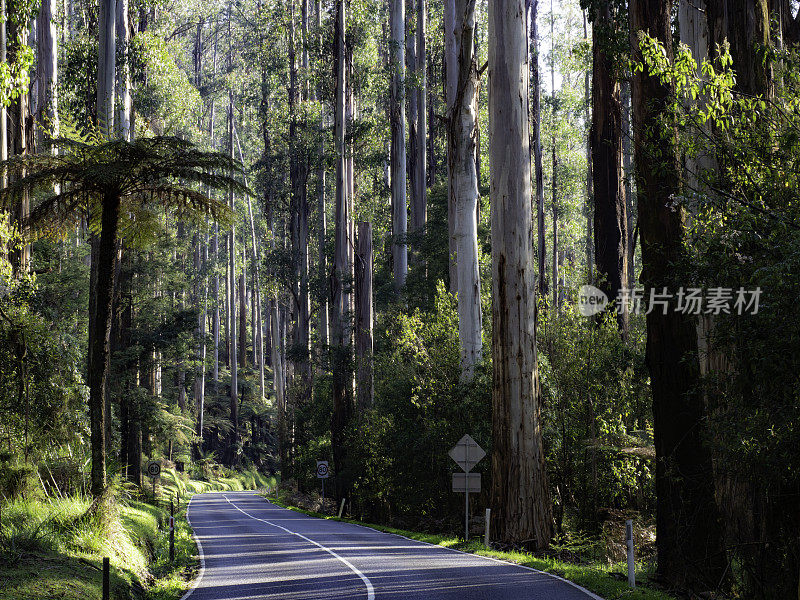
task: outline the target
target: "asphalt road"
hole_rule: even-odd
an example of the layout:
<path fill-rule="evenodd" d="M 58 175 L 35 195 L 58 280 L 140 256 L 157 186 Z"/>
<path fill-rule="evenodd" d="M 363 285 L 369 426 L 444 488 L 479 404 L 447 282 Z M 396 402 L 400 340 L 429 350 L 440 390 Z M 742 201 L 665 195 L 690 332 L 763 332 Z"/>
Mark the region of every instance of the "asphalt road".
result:
<path fill-rule="evenodd" d="M 191 499 L 188 515 L 201 551 L 202 569 L 194 588 L 183 597 L 193 600 L 242 600 L 246 599 L 305 600 L 384 600 L 586 600 L 599 597 L 558 578 L 534 570 L 407 539 L 356 525 L 314 518 L 278 507 L 251 492 L 200 493 Z"/>

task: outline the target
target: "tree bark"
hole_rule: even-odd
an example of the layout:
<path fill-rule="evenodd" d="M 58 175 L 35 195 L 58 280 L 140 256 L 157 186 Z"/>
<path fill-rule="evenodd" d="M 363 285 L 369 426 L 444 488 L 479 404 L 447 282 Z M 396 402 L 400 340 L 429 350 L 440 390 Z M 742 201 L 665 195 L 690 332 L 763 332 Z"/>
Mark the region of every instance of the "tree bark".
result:
<path fill-rule="evenodd" d="M 536 353 L 535 288 L 532 250 L 533 242 L 528 114 L 528 64 L 524 0 L 489 3 L 489 116 L 491 159 L 490 173 L 493 293 L 493 319 L 492 342 L 493 361 L 492 426 L 492 530 L 494 539 L 506 543 L 531 545 L 538 550 L 547 547 L 552 536 L 553 522 L 542 441 L 540 411 L 540 394 Z"/>
<path fill-rule="evenodd" d="M 418 204 L 419 186 L 417 180 L 419 173 L 417 166 L 419 144 L 424 144 L 424 130 L 419 129 L 419 102 L 418 89 L 416 80 L 418 60 L 416 54 L 415 12 L 416 14 L 415 0 L 405 0 L 406 4 L 405 13 L 406 22 L 405 27 L 405 66 L 408 79 L 404 90 L 408 100 L 406 104 L 408 136 L 407 171 L 408 177 L 408 188 L 410 192 L 409 210 L 410 220 L 408 232 L 414 234 L 418 228 L 416 222 L 415 208 Z M 411 262 L 415 261 L 414 252 L 415 248 L 411 248 L 412 254 Z M 425 60 L 421 57 L 420 62 Z"/>
<path fill-rule="evenodd" d="M 318 209 L 319 217 L 318 240 L 318 276 L 320 281 L 325 281 L 327 274 L 326 242 L 327 230 L 326 201 L 326 179 L 324 154 L 325 149 L 324 128 L 325 110 L 321 110 L 320 119 L 320 140 L 318 154 Z M 330 342 L 329 313 L 329 304 L 327 294 L 322 294 L 319 301 L 319 340 L 322 347 L 327 347 Z M 318 42 L 320 46 L 320 52 L 322 52 L 322 7 L 321 0 L 316 1 L 316 24 L 319 35 Z M 322 98 L 321 84 L 317 92 L 318 98 Z"/>
<path fill-rule="evenodd" d="M 406 235 L 407 229 L 405 114 L 405 0 L 391 0 L 390 26 L 391 30 L 390 59 L 390 66 L 392 74 L 390 115 L 391 131 L 391 187 L 392 209 L 392 258 L 395 294 L 399 295 L 405 284 L 408 267 Z"/>
<path fill-rule="evenodd" d="M 37 63 L 36 70 L 37 104 L 34 117 L 36 122 L 43 126 L 37 127 L 37 148 L 42 149 L 45 139 L 45 130 L 51 137 L 58 137 L 59 123 L 57 104 L 58 64 L 58 37 L 56 28 L 57 0 L 42 0 L 38 16 L 36 20 L 37 32 Z"/>
<path fill-rule="evenodd" d="M 99 25 L 98 74 L 96 107 L 98 123 L 101 132 L 110 138 L 114 131 L 115 97 L 116 28 L 116 0 L 100 0 Z"/>
<path fill-rule="evenodd" d="M 117 104 L 116 123 L 117 137 L 130 142 L 133 138 L 133 126 L 132 117 L 133 113 L 131 89 L 130 57 L 129 53 L 130 37 L 130 31 L 128 11 L 129 0 L 117 0 L 116 9 L 116 33 L 118 45 L 117 52 L 120 63 L 116 76 L 116 100 Z"/>
<path fill-rule="evenodd" d="M 357 391 L 357 412 L 362 413 L 372 407 L 374 396 L 373 373 L 373 302 L 372 298 L 373 282 L 373 264 L 372 227 L 370 222 L 362 222 L 358 224 L 357 248 L 355 263 L 355 290 L 356 294 L 355 339 Z"/>
<path fill-rule="evenodd" d="M 613 304 L 628 283 L 628 238 L 627 211 L 622 164 L 622 112 L 618 68 L 619 60 L 613 53 L 613 37 L 619 25 L 612 15 L 610 0 L 603 0 L 597 7 L 593 24 L 592 117 L 591 134 L 592 177 L 594 197 L 594 260 L 597 266 L 597 285 Z M 621 306 L 610 304 L 608 310 L 614 310 L 617 316 L 618 327 L 623 338 L 628 338 L 629 319 L 627 302 L 622 302 Z"/>
<path fill-rule="evenodd" d="M 538 293 L 541 298 L 547 297 L 545 218 L 543 168 L 541 134 L 541 91 L 539 57 L 538 20 L 538 8 L 539 0 L 528 0 L 530 15 L 530 63 L 531 143 L 534 160 L 535 200 L 535 208 L 537 216 L 537 249 L 538 271 Z"/>
<path fill-rule="evenodd" d="M 231 225 L 231 230 L 228 236 L 228 287 L 230 295 L 228 304 L 229 322 L 228 336 L 229 340 L 229 359 L 231 383 L 230 388 L 230 417 L 232 426 L 227 454 L 228 464 L 232 466 L 237 463 L 239 438 L 238 431 L 238 373 L 236 331 L 237 326 L 236 311 L 236 266 L 235 225 Z M 228 145 L 230 157 L 234 158 L 233 135 L 233 94 L 229 91 L 228 126 Z M 235 211 L 235 197 L 232 187 L 229 193 L 229 207 L 231 211 Z M 229 55 L 229 65 L 231 60 Z"/>
<path fill-rule="evenodd" d="M 427 202 L 426 198 L 427 176 L 427 144 L 426 140 L 427 124 L 427 89 L 426 66 L 426 26 L 427 22 L 426 5 L 426 0 L 417 0 L 416 15 L 416 47 L 415 45 L 417 87 L 412 93 L 416 94 L 417 98 L 418 115 L 416 129 L 418 138 L 414 163 L 415 176 L 414 180 L 415 190 L 411 213 L 411 229 L 419 234 L 425 227 L 427 219 Z"/>
<path fill-rule="evenodd" d="M 592 101 L 591 82 L 593 69 L 588 69 L 584 77 L 585 103 L 585 119 L 589 129 L 586 141 L 586 160 L 587 164 L 586 183 L 586 194 L 584 210 L 586 221 L 585 247 L 587 271 L 587 282 L 591 285 L 594 281 L 594 266 L 592 232 L 593 226 L 593 203 L 594 191 L 593 178 L 591 116 Z M 583 10 L 583 20 L 584 36 L 588 44 L 587 12 Z"/>
<path fill-rule="evenodd" d="M 477 97 L 478 83 L 476 58 L 474 52 L 475 0 L 455 0 L 455 43 L 458 50 L 455 94 L 449 120 L 449 175 L 451 179 L 449 186 L 455 210 L 453 215 L 455 219 L 454 233 L 456 244 L 456 265 L 461 371 L 462 380 L 469 381 L 474 373 L 474 366 L 481 360 L 482 346 L 482 320 L 477 238 L 477 211 L 479 196 L 476 166 Z"/>
<path fill-rule="evenodd" d="M 700 384 L 696 326 L 691 316 L 682 314 L 672 305 L 666 313 L 655 309 L 647 315 L 647 345 L 646 358 L 651 377 L 656 458 L 658 576 L 671 585 L 698 590 L 715 589 L 721 580 L 727 563 L 722 541 L 719 513 L 715 501 L 711 454 L 705 443 L 706 410 Z M 637 71 L 633 81 L 634 141 L 637 172 L 637 197 L 643 268 L 641 279 L 647 290 L 666 287 L 675 293 L 679 284 L 674 268 L 684 259 L 684 210 L 671 208 L 671 196 L 679 193 L 679 171 L 674 129 L 662 122 L 669 109 L 671 89 L 656 77 Z M 633 40 L 639 31 L 648 32 L 665 46 L 668 61 L 672 61 L 671 3 L 652 0 L 632 0 L 630 14 Z M 637 44 L 634 48 L 634 60 L 641 62 L 642 58 Z"/>
<path fill-rule="evenodd" d="M 550 62 L 552 115 L 553 123 L 551 143 L 552 156 L 551 161 L 552 170 L 551 193 L 551 201 L 553 228 L 552 263 L 552 305 L 554 310 L 558 311 L 559 305 L 559 285 L 558 274 L 559 270 L 558 235 L 557 167 L 558 169 L 556 142 L 556 137 L 557 99 L 555 87 L 555 71 L 554 42 L 555 44 L 554 27 L 555 14 L 553 8 L 553 0 L 550 3 L 551 23 L 551 58 Z"/>
<path fill-rule="evenodd" d="M 632 290 L 635 286 L 635 247 L 634 202 L 632 181 L 634 177 L 633 164 L 631 117 L 631 83 L 629 79 L 622 83 L 621 99 L 622 103 L 622 144 L 624 187 L 625 191 L 628 240 L 627 246 L 628 262 L 628 274 L 627 287 Z"/>
<path fill-rule="evenodd" d="M 768 0 L 706 0 L 706 10 L 711 48 L 715 48 L 727 39 L 730 45 L 730 53 L 732 60 L 732 67 L 736 74 L 736 87 L 744 93 L 754 95 L 768 95 L 771 90 L 772 69 L 770 61 L 764 61 L 761 53 L 758 49 L 770 46 L 770 21 Z"/>
<path fill-rule="evenodd" d="M 106 405 L 105 400 L 109 358 L 109 348 L 112 312 L 115 264 L 117 256 L 116 245 L 120 205 L 120 197 L 112 193 L 103 198 L 97 261 L 97 279 L 94 293 L 95 299 L 95 310 L 92 316 L 94 335 L 89 347 L 88 362 L 89 398 L 92 466 L 91 471 L 91 492 L 94 497 L 98 497 L 106 487 Z"/>
<path fill-rule="evenodd" d="M 345 135 L 345 0 L 336 0 L 337 19 L 335 31 L 336 47 L 336 66 L 335 123 L 334 140 L 336 151 L 336 189 L 334 266 L 331 280 L 333 315 L 332 345 L 331 352 L 333 395 L 333 409 L 331 425 L 334 471 L 338 474 L 344 472 L 346 457 L 344 433 L 352 412 L 350 341 L 350 330 L 348 319 L 350 300 L 346 282 L 353 268 L 349 261 L 350 227 L 351 215 L 347 192 L 347 173 Z M 339 497 L 344 493 L 343 481 L 336 477 L 336 492 Z"/>
<path fill-rule="evenodd" d="M 458 62 L 460 53 L 459 42 L 461 38 L 457 33 L 457 29 L 461 28 L 462 20 L 456 8 L 458 0 L 444 0 L 444 7 L 445 89 L 446 114 L 448 123 L 452 122 L 458 85 L 459 66 Z M 455 295 L 458 291 L 457 250 L 456 230 L 457 212 L 455 193 L 452 187 L 454 179 L 451 173 L 452 163 L 451 153 L 454 143 L 452 139 L 452 127 L 448 126 L 447 131 L 448 198 L 448 239 L 450 291 Z"/>

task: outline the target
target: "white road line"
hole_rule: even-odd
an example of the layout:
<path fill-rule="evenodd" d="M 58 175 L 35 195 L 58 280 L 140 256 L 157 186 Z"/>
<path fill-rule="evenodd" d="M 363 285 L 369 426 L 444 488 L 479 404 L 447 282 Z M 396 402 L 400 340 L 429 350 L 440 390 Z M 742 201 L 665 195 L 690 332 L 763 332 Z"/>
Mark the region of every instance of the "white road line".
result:
<path fill-rule="evenodd" d="M 284 527 L 271 522 L 267 520 L 256 517 L 248 513 L 237 506 L 223 493 L 223 497 L 236 509 L 252 519 L 262 522 L 277 528 L 285 532 L 298 537 L 318 547 L 333 556 L 344 564 L 362 580 L 366 587 L 368 600 L 374 600 L 375 594 L 373 586 L 370 580 L 349 561 L 329 548 L 299 533 L 290 530 Z"/>
<path fill-rule="evenodd" d="M 197 545 L 199 552 L 201 565 L 198 575 L 191 584 L 189 590 L 182 596 L 180 600 L 186 600 L 192 595 L 202 579 L 205 571 L 205 559 L 202 544 L 194 531 L 189 515 L 189 511 L 191 503 L 195 496 L 193 495 L 187 506 L 186 513 L 186 518 L 192 530 L 192 535 Z"/>
<path fill-rule="evenodd" d="M 574 582 L 566 579 L 554 574 L 543 571 L 517 563 L 496 558 L 464 551 L 420 540 L 416 540 L 399 534 L 386 532 L 361 524 L 342 521 L 337 521 L 386 535 L 393 535 L 412 542 L 432 546 L 439 549 L 474 557 L 530 571 L 556 579 L 582 592 L 593 600 L 605 600 L 605 599 Z M 263 499 L 272 506 L 297 513 L 296 511 L 274 504 L 265 499 Z"/>

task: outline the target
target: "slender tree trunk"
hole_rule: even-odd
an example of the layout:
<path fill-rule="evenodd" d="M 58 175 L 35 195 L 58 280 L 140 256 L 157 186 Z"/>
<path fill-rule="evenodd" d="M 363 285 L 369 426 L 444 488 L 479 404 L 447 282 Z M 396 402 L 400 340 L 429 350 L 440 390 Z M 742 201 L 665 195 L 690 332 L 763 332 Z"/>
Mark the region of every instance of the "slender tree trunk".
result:
<path fill-rule="evenodd" d="M 407 101 L 406 105 L 408 136 L 407 171 L 408 177 L 408 188 L 410 192 L 409 209 L 410 221 L 407 232 L 414 234 L 417 230 L 415 208 L 419 202 L 418 198 L 419 188 L 417 178 L 419 174 L 416 162 L 418 157 L 418 148 L 420 144 L 424 144 L 424 130 L 420 131 L 419 126 L 419 99 L 416 78 L 418 60 L 416 56 L 415 7 L 415 0 L 405 0 L 406 5 L 405 12 L 405 67 L 408 78 L 405 90 Z M 411 261 L 417 260 L 412 256 Z M 416 250 L 412 247 L 412 254 Z"/>
<path fill-rule="evenodd" d="M 230 394 L 230 415 L 232 426 L 228 451 L 228 464 L 235 465 L 237 461 L 239 437 L 238 432 L 238 373 L 236 331 L 236 266 L 235 225 L 232 225 L 228 238 L 228 287 L 230 294 L 228 309 L 229 315 L 229 360 L 231 377 Z M 228 145 L 230 157 L 234 158 L 233 135 L 233 95 L 230 91 L 229 96 L 228 125 Z M 235 197 L 232 187 L 229 193 L 229 207 L 231 211 L 235 211 Z M 229 64 L 232 62 L 229 55 Z"/>
<path fill-rule="evenodd" d="M 428 137 L 428 185 L 432 187 L 436 183 L 437 166 L 435 149 L 436 135 L 436 121 L 434 111 L 434 92 L 435 88 L 434 73 L 434 65 L 432 56 L 429 54 L 427 58 L 427 69 L 428 75 L 427 98 L 428 116 L 427 114 Z"/>
<path fill-rule="evenodd" d="M 250 195 L 246 196 L 248 216 L 250 228 L 251 258 L 253 262 L 254 304 L 252 321 L 256 332 L 254 336 L 254 361 L 258 362 L 261 399 L 265 398 L 265 367 L 263 334 L 264 330 L 260 281 L 260 257 L 256 237 L 256 231 L 251 199 Z M 245 162 L 240 142 L 237 135 L 237 144 L 241 164 Z M 243 182 L 247 185 L 246 175 Z"/>
<path fill-rule="evenodd" d="M 11 110 L 7 115 L 7 122 L 12 125 L 11 138 L 7 140 L 11 154 L 19 156 L 28 154 L 32 150 L 31 129 L 31 98 L 27 90 L 23 90 L 11 103 Z M 26 24 L 18 24 L 11 18 L 8 22 L 8 37 L 7 56 L 8 62 L 13 63 L 17 62 L 18 56 L 23 50 L 20 40 L 27 36 L 28 30 Z M 27 223 L 30 213 L 30 196 L 28 191 L 22 191 L 14 207 L 12 215 L 12 223 L 22 231 L 27 227 Z M 30 267 L 30 243 L 25 243 L 10 253 L 13 275 L 17 277 L 28 272 Z M 9 3 L 7 10 L 7 17 L 26 9 L 17 0 Z M 21 178 L 27 176 L 24 169 L 17 177 Z"/>
<path fill-rule="evenodd" d="M 238 352 L 239 356 L 239 366 L 243 369 L 247 368 L 247 299 L 246 272 L 245 268 L 246 264 L 246 260 L 242 259 L 242 269 L 239 275 L 238 288 L 239 286 L 239 348 Z"/>
<path fill-rule="evenodd" d="M 551 46 L 550 69 L 551 81 L 552 133 L 551 144 L 552 154 L 551 161 L 552 169 L 551 200 L 553 227 L 552 266 L 552 305 L 554 310 L 559 311 L 559 286 L 558 273 L 559 269 L 558 238 L 558 204 L 557 200 L 558 190 L 557 170 L 558 168 L 556 142 L 557 97 L 555 87 L 555 62 L 554 45 L 555 41 L 554 30 L 555 14 L 553 8 L 553 0 L 550 1 L 551 24 Z"/>
<path fill-rule="evenodd" d="M 289 87 L 288 92 L 290 120 L 290 176 L 292 193 L 290 214 L 292 255 L 294 273 L 293 284 L 293 295 L 295 299 L 296 321 L 293 341 L 296 349 L 302 353 L 302 358 L 295 364 L 295 371 L 301 376 L 302 396 L 308 397 L 310 382 L 309 342 L 310 338 L 310 304 L 308 280 L 309 269 L 308 238 L 307 162 L 304 156 L 298 133 L 298 105 L 300 101 L 295 43 L 294 0 L 290 4 L 289 45 Z M 307 80 L 307 55 L 304 49 L 301 54 L 306 65 L 303 77 Z"/>
<path fill-rule="evenodd" d="M 0 161 L 4 161 L 8 160 L 8 110 L 4 103 L 0 103 Z M 0 0 L 0 63 L 6 64 L 7 60 L 7 21 L 6 0 Z M 8 183 L 6 172 L 3 170 L 0 181 L 0 185 L 4 190 Z"/>
<path fill-rule="evenodd" d="M 351 215 L 347 194 L 346 169 L 345 122 L 345 0 L 336 0 L 337 20 L 335 32 L 336 42 L 336 63 L 335 126 L 334 139 L 336 151 L 336 198 L 334 267 L 332 275 L 332 303 L 333 307 L 332 356 L 333 385 L 332 444 L 335 472 L 339 473 L 345 470 L 346 452 L 344 442 L 344 432 L 352 412 L 352 405 L 350 365 L 350 328 L 348 324 L 349 294 L 345 286 L 347 277 L 352 270 L 348 249 L 351 240 L 349 236 Z M 336 478 L 337 497 L 344 493 L 343 482 Z"/>
<path fill-rule="evenodd" d="M 41 149 L 45 140 L 45 130 L 53 137 L 58 137 L 59 127 L 59 119 L 57 105 L 58 67 L 58 37 L 56 27 L 57 4 L 55 0 L 42 0 L 38 16 L 36 20 L 37 28 L 37 53 L 36 80 L 38 91 L 34 119 L 44 127 L 37 127 L 37 147 Z"/>
<path fill-rule="evenodd" d="M 196 431 L 199 441 L 193 452 L 195 458 L 199 458 L 202 442 L 205 401 L 206 349 L 206 326 L 207 312 L 206 308 L 207 292 L 207 283 L 204 272 L 207 261 L 207 249 L 204 257 L 199 233 L 195 233 L 194 268 L 195 277 L 194 290 L 195 304 L 198 311 L 198 325 L 196 329 L 198 362 L 193 391 L 194 404 L 197 415 Z M 206 237 L 206 250 L 207 248 L 207 235 Z"/>
<path fill-rule="evenodd" d="M 325 110 L 321 110 L 320 119 L 320 139 L 318 155 L 318 209 L 319 217 L 318 240 L 318 276 L 320 281 L 325 281 L 327 277 L 327 261 L 325 252 L 327 231 L 325 175 L 325 164 L 324 151 L 325 147 L 324 130 L 324 120 Z M 330 342 L 329 317 L 329 304 L 327 294 L 323 294 L 319 301 L 319 336 L 320 344 L 325 348 Z M 316 1 L 316 24 L 319 35 L 318 42 L 320 46 L 320 52 L 322 52 L 322 5 L 321 0 Z M 322 98 L 321 86 L 317 91 L 318 98 Z M 323 57 L 320 53 L 320 62 Z"/>
<path fill-rule="evenodd" d="M 501 3 L 489 2 L 489 118 L 492 168 L 490 172 L 493 288 L 493 383 L 492 524 L 493 538 L 504 543 L 525 544 L 540 550 L 547 547 L 552 536 L 553 522 L 542 440 L 540 412 L 540 393 L 536 355 L 535 288 L 533 262 L 533 241 L 528 114 L 528 64 L 524 0 L 508 0 Z"/>
<path fill-rule="evenodd" d="M 541 134 L 541 91 L 539 57 L 538 18 L 538 8 L 539 0 L 528 0 L 530 15 L 530 70 L 531 136 L 532 153 L 534 158 L 535 206 L 537 217 L 538 294 L 540 298 L 547 298 L 545 218 L 543 168 Z"/>
<path fill-rule="evenodd" d="M 627 287 L 632 290 L 635 286 L 635 250 L 634 203 L 632 181 L 634 176 L 633 167 L 633 155 L 631 142 L 632 138 L 631 121 L 631 85 L 629 80 L 622 83 L 622 142 L 624 185 L 627 210 L 626 209 L 628 240 L 627 246 L 628 262 L 628 274 Z"/>
<path fill-rule="evenodd" d="M 417 136 L 416 155 L 414 159 L 414 180 L 415 190 L 411 214 L 412 221 L 411 226 L 412 231 L 419 233 L 424 229 L 427 219 L 427 202 L 426 198 L 427 164 L 426 140 L 427 124 L 427 90 L 426 67 L 426 0 L 417 0 L 416 15 L 416 44 L 415 48 L 416 62 L 416 75 L 418 87 L 411 92 L 417 96 L 417 115 L 416 132 Z"/>
<path fill-rule="evenodd" d="M 594 191 L 593 176 L 591 118 L 592 99 L 591 84 L 593 69 L 587 69 L 584 78 L 585 104 L 585 121 L 589 130 L 586 139 L 586 161 L 587 165 L 586 180 L 586 194 L 584 210 L 586 221 L 586 228 L 585 245 L 587 272 L 587 282 L 591 285 L 594 281 L 594 259 L 592 233 L 593 225 L 593 207 Z M 589 44 L 586 10 L 583 13 L 583 19 L 584 37 Z"/>
<path fill-rule="evenodd" d="M 448 124 L 453 120 L 458 86 L 460 48 L 459 44 L 461 37 L 456 31 L 462 27 L 462 15 L 457 12 L 457 0 L 444 0 L 444 41 L 445 91 L 446 113 Z M 458 292 L 457 253 L 456 227 L 457 221 L 457 212 L 455 192 L 452 187 L 455 178 L 451 172 L 453 160 L 451 156 L 454 145 L 452 138 L 453 128 L 448 125 L 447 131 L 448 198 L 448 240 L 450 291 L 454 294 Z"/>
<path fill-rule="evenodd" d="M 696 326 L 691 316 L 679 312 L 673 304 L 666 313 L 655 309 L 647 315 L 647 362 L 651 377 L 656 458 L 657 530 L 658 575 L 671 585 L 699 590 L 716 589 L 727 566 L 715 497 L 711 454 L 705 443 L 706 410 L 700 384 Z M 671 208 L 670 198 L 679 192 L 679 171 L 674 129 L 662 122 L 669 110 L 671 90 L 656 77 L 637 71 L 633 81 L 634 137 L 637 172 L 637 198 L 643 265 L 643 283 L 647 289 L 662 289 L 665 285 L 675 294 L 675 267 L 684 259 L 684 210 Z M 632 0 L 630 12 L 633 40 L 638 32 L 645 31 L 664 44 L 668 61 L 672 61 L 671 1 Z M 642 61 L 641 52 L 634 46 L 634 60 Z"/>
<path fill-rule="evenodd" d="M 302 100 L 308 100 L 310 96 L 310 90 L 309 83 L 310 79 L 309 60 L 309 27 L 308 0 L 301 0 L 301 14 L 302 58 L 301 64 L 302 68 Z"/>
<path fill-rule="evenodd" d="M 475 364 L 480 361 L 482 348 L 482 318 L 480 300 L 480 283 L 477 238 L 477 209 L 479 197 L 476 163 L 477 96 L 478 84 L 476 58 L 474 52 L 475 0 L 455 0 L 456 20 L 455 35 L 458 52 L 455 95 L 449 121 L 449 173 L 451 180 L 449 187 L 454 199 L 455 213 L 456 266 L 458 297 L 459 331 L 462 379 L 467 381 L 472 378 Z"/>
<path fill-rule="evenodd" d="M 391 130 L 392 134 L 391 157 L 392 241 L 393 272 L 395 293 L 399 294 L 405 283 L 407 272 L 407 244 L 406 240 L 407 228 L 406 175 L 405 122 L 405 0 L 391 0 L 390 28 L 391 26 L 390 65 L 392 74 L 391 93 Z"/>
<path fill-rule="evenodd" d="M 356 301 L 355 328 L 356 376 L 358 384 L 357 393 L 357 409 L 360 414 L 372 407 L 374 396 L 373 371 L 373 302 L 372 298 L 373 282 L 373 266 L 372 227 L 370 222 L 362 222 L 358 224 L 357 248 L 355 263 L 355 285 Z"/>
<path fill-rule="evenodd" d="M 98 72 L 97 97 L 97 117 L 100 130 L 109 137 L 114 133 L 115 96 L 115 71 L 116 49 L 116 0 L 100 0 L 99 27 Z"/>
<path fill-rule="evenodd" d="M 613 43 L 611 39 L 618 26 L 612 16 L 610 0 L 604 0 L 598 6 L 593 29 L 593 67 L 591 147 L 594 200 L 594 221 L 595 261 L 597 265 L 598 277 L 597 285 L 612 302 L 617 299 L 628 282 L 628 242 L 627 209 L 624 185 L 622 142 L 622 117 L 618 65 L 620 61 L 607 50 Z M 627 301 L 620 306 L 608 305 L 616 312 L 618 325 L 623 338 L 627 338 L 629 321 Z"/>
<path fill-rule="evenodd" d="M 116 76 L 116 100 L 117 104 L 116 123 L 117 136 L 121 139 L 131 142 L 133 135 L 131 81 L 129 48 L 130 42 L 130 31 L 128 15 L 129 0 L 116 0 L 116 33 L 118 45 L 117 54 L 120 64 Z"/>

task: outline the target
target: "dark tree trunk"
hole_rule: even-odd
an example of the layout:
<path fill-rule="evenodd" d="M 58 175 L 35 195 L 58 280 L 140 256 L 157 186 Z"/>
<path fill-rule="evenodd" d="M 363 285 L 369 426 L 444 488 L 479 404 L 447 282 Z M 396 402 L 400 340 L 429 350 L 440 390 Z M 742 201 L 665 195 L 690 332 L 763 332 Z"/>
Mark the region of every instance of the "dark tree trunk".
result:
<path fill-rule="evenodd" d="M 612 37 L 618 26 L 611 14 L 610 0 L 604 0 L 598 7 L 593 29 L 593 66 L 591 148 L 594 203 L 594 261 L 597 266 L 597 284 L 612 302 L 628 284 L 628 242 L 627 209 L 622 168 L 622 121 L 618 65 L 620 61 L 608 50 L 612 45 Z M 620 312 L 612 303 L 610 310 L 615 310 L 620 331 L 623 337 L 627 337 L 629 322 L 627 303 L 623 301 Z"/>
<path fill-rule="evenodd" d="M 761 52 L 757 49 L 767 47 L 770 43 L 770 18 L 767 0 L 706 0 L 706 12 L 708 23 L 710 48 L 715 48 L 727 39 L 730 44 L 730 54 L 733 61 L 732 67 L 736 74 L 736 87 L 744 93 L 755 95 L 769 93 L 771 82 L 771 66 L 769 61 L 764 61 Z"/>
<path fill-rule="evenodd" d="M 673 304 L 664 315 L 660 309 L 647 314 L 647 362 L 650 372 L 653 397 L 654 433 L 656 457 L 657 532 L 658 576 L 671 585 L 698 590 L 715 589 L 721 580 L 727 563 L 722 541 L 720 519 L 715 500 L 711 455 L 704 441 L 706 411 L 700 385 L 696 324 L 692 318 L 677 311 Z M 643 266 L 642 281 L 646 289 L 661 289 L 665 286 L 674 294 L 678 285 L 674 266 L 684 259 L 684 211 L 670 208 L 671 196 L 679 193 L 679 172 L 674 129 L 662 124 L 662 119 L 667 113 L 671 90 L 656 78 L 637 70 L 633 82 L 634 137 L 637 172 L 637 198 Z M 668 59 L 672 61 L 671 13 L 672 3 L 655 0 L 632 0 L 630 13 L 632 37 L 640 30 L 647 32 L 665 45 Z M 634 47 L 634 60 L 642 61 L 641 52 Z"/>
<path fill-rule="evenodd" d="M 541 93 L 539 59 L 538 20 L 538 6 L 539 0 L 528 0 L 530 31 L 529 45 L 530 55 L 530 98 L 531 112 L 530 127 L 531 149 L 534 160 L 535 198 L 535 207 L 537 218 L 537 249 L 538 271 L 538 293 L 540 298 L 547 298 L 546 258 L 545 221 L 543 171 L 541 135 Z"/>
<path fill-rule="evenodd" d="M 109 343 L 111 324 L 116 254 L 116 242 L 121 198 L 117 195 L 112 194 L 104 197 L 102 206 L 101 229 L 98 247 L 97 266 L 97 281 L 93 290 L 95 311 L 92 317 L 94 335 L 89 347 L 88 362 L 89 397 L 92 465 L 91 472 L 91 493 L 96 497 L 102 493 L 106 485 L 106 451 L 105 428 L 106 412 L 105 401 L 109 354 Z"/>
<path fill-rule="evenodd" d="M 345 98 L 346 94 L 345 61 L 345 0 L 336 0 L 336 83 L 335 108 L 336 188 L 334 265 L 331 284 L 333 309 L 331 351 L 333 399 L 333 408 L 331 426 L 336 492 L 338 498 L 345 493 L 346 487 L 343 476 L 346 466 L 346 451 L 344 433 L 352 414 L 351 333 L 347 318 L 351 297 L 346 287 L 346 280 L 353 271 L 349 256 L 351 212 L 347 191 L 347 164 L 345 138 Z"/>
<path fill-rule="evenodd" d="M 357 407 L 359 414 L 372 407 L 374 394 L 372 357 L 373 353 L 373 307 L 372 292 L 373 270 L 372 225 L 368 222 L 360 222 L 358 226 L 357 249 L 355 261 L 355 291 L 356 297 L 355 334 L 356 369 L 357 391 Z"/>

